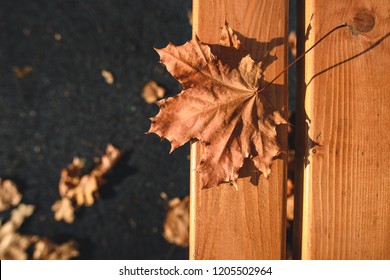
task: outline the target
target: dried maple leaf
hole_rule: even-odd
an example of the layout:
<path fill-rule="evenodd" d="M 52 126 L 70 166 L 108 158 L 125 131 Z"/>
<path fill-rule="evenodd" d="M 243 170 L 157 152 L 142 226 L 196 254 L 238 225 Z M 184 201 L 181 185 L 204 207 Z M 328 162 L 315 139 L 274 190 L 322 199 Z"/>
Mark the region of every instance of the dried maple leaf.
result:
<path fill-rule="evenodd" d="M 262 72 L 261 63 L 255 63 L 249 55 L 243 56 L 238 60 L 232 57 L 230 65 L 228 59 L 221 60 L 229 55 L 233 49 L 241 53 L 245 52 L 238 39 L 230 28 L 225 23 L 219 46 L 213 47 L 214 55 L 209 45 L 203 43 L 196 37 L 181 46 L 170 44 L 165 48 L 156 50 L 160 56 L 161 62 L 165 64 L 168 71 L 183 85 L 183 91 L 174 97 L 159 101 L 160 112 L 151 121 L 151 126 L 148 133 L 154 133 L 171 141 L 171 152 L 191 139 L 197 139 L 205 144 L 205 151 L 202 159 L 197 169 L 200 173 L 204 186 L 212 187 L 222 182 L 232 182 L 238 178 L 238 171 L 242 166 L 245 158 L 250 158 L 259 171 L 268 177 L 272 160 L 280 152 L 276 140 L 276 126 L 287 122 L 267 99 L 264 92 L 259 90 L 260 80 Z"/>
<path fill-rule="evenodd" d="M 187 16 L 189 21 L 189 23 L 192 27 L 193 23 L 193 14 L 192 10 L 188 10 L 187 12 Z"/>
<path fill-rule="evenodd" d="M 99 186 L 104 183 L 104 181 L 103 176 L 113 168 L 119 159 L 122 155 L 122 152 L 118 149 L 113 146 L 113 145 L 109 144 L 106 148 L 105 154 L 101 157 L 101 160 L 97 167 L 91 172 L 91 175 L 95 177 Z"/>
<path fill-rule="evenodd" d="M 290 49 L 293 56 L 295 57 L 297 53 L 297 39 L 296 34 L 293 30 L 292 32 L 290 32 L 288 39 L 288 44 Z"/>
<path fill-rule="evenodd" d="M 287 198 L 286 213 L 286 217 L 288 221 L 293 221 L 294 219 L 294 193 Z"/>
<path fill-rule="evenodd" d="M 32 67 L 27 65 L 28 66 L 20 67 L 14 67 L 14 69 L 13 69 L 16 76 L 20 79 L 22 79 L 27 75 L 33 72 L 33 68 Z"/>
<path fill-rule="evenodd" d="M 32 258 L 35 260 L 65 260 L 73 258 L 78 256 L 79 252 L 76 248 L 76 242 L 73 240 L 67 242 L 60 245 L 54 243 L 46 238 L 41 238 L 43 239 L 38 240 L 35 244 L 34 250 Z"/>
<path fill-rule="evenodd" d="M 22 197 L 20 193 L 18 191 L 16 186 L 12 181 L 8 180 L 2 180 L 0 177 L 0 211 L 3 211 L 7 209 L 11 206 L 15 206 L 20 203 Z"/>
<path fill-rule="evenodd" d="M 83 170 L 85 166 L 85 162 L 78 157 L 75 157 L 72 162 L 68 167 L 69 168 L 63 168 L 61 171 L 61 176 L 59 184 L 59 192 L 61 197 L 62 197 L 66 196 L 67 192 L 71 189 L 75 188 L 79 183 L 82 176 Z"/>
<path fill-rule="evenodd" d="M 156 82 L 152 81 L 150 81 L 145 85 L 143 89 L 142 96 L 146 102 L 150 104 L 155 102 L 159 99 L 163 98 L 165 94 L 165 89 L 159 86 Z"/>
<path fill-rule="evenodd" d="M 32 215 L 35 207 L 31 205 L 20 204 L 18 207 L 12 210 L 10 219 L 5 223 L 0 225 L 0 259 L 13 260 L 25 260 L 30 258 L 28 249 L 34 247 L 33 255 L 33 259 L 69 259 L 78 256 L 79 252 L 76 248 L 75 241 L 72 240 L 60 245 L 55 244 L 46 238 L 42 238 L 32 235 L 23 235 L 18 232 L 18 230 L 26 218 Z"/>
<path fill-rule="evenodd" d="M 12 210 L 10 220 L 0 226 L 0 259 L 19 260 L 23 260 L 28 259 L 28 255 L 27 250 L 30 246 L 35 240 L 35 236 L 25 236 L 18 233 L 17 231 L 27 217 L 31 216 L 34 210 L 34 206 L 30 205 L 20 204 L 16 209 Z"/>
<path fill-rule="evenodd" d="M 114 83 L 114 77 L 112 73 L 110 71 L 103 69 L 101 72 L 101 74 L 107 84 L 111 84 L 110 85 Z"/>
<path fill-rule="evenodd" d="M 54 35 L 54 39 L 57 41 L 61 41 L 62 39 L 62 35 L 60 33 L 56 32 Z"/>
<path fill-rule="evenodd" d="M 89 206 L 93 205 L 95 199 L 98 195 L 98 189 L 99 187 L 97 183 L 97 177 L 96 177 L 91 174 L 89 175 L 84 175 L 81 179 L 79 183 L 76 187 L 69 190 L 66 196 L 76 201 L 77 206 L 81 206 L 84 205 Z"/>
<path fill-rule="evenodd" d="M 176 198 L 171 199 L 168 204 L 167 216 L 164 222 L 164 228 L 163 237 L 169 242 L 177 245 L 183 247 L 188 247 L 189 241 L 189 198 L 188 196 L 182 199 Z"/>
<path fill-rule="evenodd" d="M 73 159 L 73 162 L 66 168 L 62 169 L 61 174 L 61 178 L 59 184 L 59 191 L 61 199 L 55 202 L 52 207 L 52 210 L 55 214 L 55 219 L 58 221 L 63 220 L 68 223 L 72 223 L 74 220 L 74 213 L 76 208 L 84 205 L 89 206 L 93 205 L 95 199 L 98 195 L 98 189 L 105 182 L 104 175 L 112 169 L 122 154 L 119 150 L 112 145 L 109 144 L 106 149 L 105 153 L 100 160 L 98 165 L 88 174 L 83 174 L 84 162 L 77 157 Z"/>
<path fill-rule="evenodd" d="M 52 206 L 51 208 L 52 210 L 55 214 L 55 221 L 59 221 L 63 220 L 68 223 L 73 223 L 74 221 L 74 217 L 75 209 L 70 199 L 66 197 L 62 197 L 61 199 L 56 201 Z"/>

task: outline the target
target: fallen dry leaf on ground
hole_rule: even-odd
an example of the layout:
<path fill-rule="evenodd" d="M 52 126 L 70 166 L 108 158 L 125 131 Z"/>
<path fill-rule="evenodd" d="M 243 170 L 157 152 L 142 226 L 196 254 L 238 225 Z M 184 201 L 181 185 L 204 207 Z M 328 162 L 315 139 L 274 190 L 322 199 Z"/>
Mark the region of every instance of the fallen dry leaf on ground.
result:
<path fill-rule="evenodd" d="M 54 39 L 57 41 L 61 41 L 62 39 L 62 35 L 60 33 L 56 32 L 54 35 Z"/>
<path fill-rule="evenodd" d="M 111 85 L 112 84 L 114 83 L 114 77 L 112 73 L 110 71 L 106 70 L 103 69 L 101 72 L 102 77 L 104 78 L 106 83 Z"/>
<path fill-rule="evenodd" d="M 24 221 L 27 217 L 31 216 L 34 210 L 34 206 L 30 205 L 20 204 L 16 209 L 12 210 L 10 220 L 0 226 L 0 259 L 5 260 L 23 260 L 28 259 L 28 255 L 27 250 L 35 240 L 37 238 L 33 236 L 26 236 L 22 235 L 17 232 L 20 227 Z"/>
<path fill-rule="evenodd" d="M 0 225 L 0 260 L 25 260 L 31 258 L 30 252 L 32 251 L 32 259 L 43 259 L 47 260 L 62 259 L 60 260 L 70 259 L 79 255 L 79 253 L 76 247 L 76 242 L 72 240 L 60 245 L 54 243 L 46 238 L 41 238 L 34 235 L 21 235 L 18 231 L 25 219 L 33 214 L 34 209 L 33 205 L 20 204 L 18 207 L 12 210 L 10 219 L 5 223 Z"/>
<path fill-rule="evenodd" d="M 146 102 L 150 104 L 155 102 L 159 99 L 163 98 L 165 94 L 165 89 L 159 86 L 156 82 L 152 81 L 150 81 L 145 85 L 143 89 L 142 96 Z"/>
<path fill-rule="evenodd" d="M 66 260 L 71 259 L 78 256 L 79 252 L 76 247 L 76 242 L 72 240 L 65 243 L 59 245 L 54 243 L 46 238 L 43 238 L 36 242 L 35 245 L 34 251 L 32 256 L 34 260 Z"/>
<path fill-rule="evenodd" d="M 75 214 L 75 209 L 72 204 L 72 201 L 67 197 L 63 197 L 59 200 L 58 200 L 52 205 L 51 210 L 54 212 L 55 216 L 55 220 L 59 221 L 63 220 L 68 223 L 72 223 L 74 222 Z"/>
<path fill-rule="evenodd" d="M 287 190 L 287 220 L 292 221 L 293 221 L 294 217 L 294 188 L 295 168 L 295 150 L 289 150 L 288 153 L 288 169 Z"/>
<path fill-rule="evenodd" d="M 67 192 L 71 189 L 75 188 L 79 183 L 80 182 L 80 178 L 82 177 L 85 165 L 85 161 L 79 158 L 80 157 L 75 157 L 72 162 L 68 167 L 69 168 L 63 168 L 61 171 L 61 175 L 59 185 L 59 192 L 61 197 L 62 197 L 66 196 Z"/>
<path fill-rule="evenodd" d="M 26 75 L 30 74 L 33 70 L 34 69 L 30 66 L 26 66 L 22 67 L 14 67 L 14 72 L 17 77 L 17 78 L 21 79 L 25 77 Z"/>
<path fill-rule="evenodd" d="M 272 160 L 280 152 L 276 140 L 276 125 L 288 123 L 268 100 L 265 92 L 260 89 L 265 81 L 261 81 L 262 71 L 261 63 L 255 63 L 231 29 L 226 23 L 222 31 L 221 40 L 218 46 L 213 46 L 213 53 L 210 46 L 202 42 L 196 37 L 181 46 L 170 44 L 165 48 L 157 50 L 161 61 L 166 65 L 167 69 L 183 86 L 183 91 L 174 97 L 162 100 L 157 103 L 160 108 L 159 113 L 151 119 L 151 126 L 148 133 L 154 133 L 169 140 L 171 144 L 171 152 L 191 139 L 197 139 L 205 144 L 205 151 L 202 159 L 197 169 L 202 179 L 204 187 L 211 187 L 223 182 L 234 182 L 238 177 L 238 171 L 242 166 L 245 158 L 252 160 L 257 169 L 263 173 L 267 178 L 270 173 Z"/>
<path fill-rule="evenodd" d="M 0 177 L 0 211 L 3 211 L 8 209 L 11 205 L 15 206 L 20 203 L 22 197 L 17 188 L 15 184 L 10 180 L 2 180 Z"/>
<path fill-rule="evenodd" d="M 287 197 L 290 197 L 288 196 L 293 195 L 294 185 L 292 180 L 288 178 L 287 181 Z"/>
<path fill-rule="evenodd" d="M 293 221 L 294 219 L 294 193 L 287 198 L 287 200 L 286 217 L 288 221 Z"/>
<path fill-rule="evenodd" d="M 288 39 L 288 44 L 292 54 L 294 55 L 292 56 L 296 56 L 297 52 L 297 39 L 296 34 L 293 30 L 292 32 L 290 32 Z"/>
<path fill-rule="evenodd" d="M 119 159 L 122 155 L 122 152 L 118 149 L 113 146 L 113 145 L 109 144 L 106 148 L 105 154 L 101 157 L 101 160 L 97 167 L 92 170 L 91 175 L 97 178 L 96 179 L 96 180 L 99 186 L 104 183 L 104 181 L 103 176 L 111 170 L 115 165 Z"/>
<path fill-rule="evenodd" d="M 164 192 L 162 192 L 161 191 L 160 196 L 163 200 L 167 200 L 168 199 L 168 195 Z"/>
<path fill-rule="evenodd" d="M 166 218 L 164 222 L 164 228 L 163 237 L 169 242 L 182 247 L 188 247 L 189 241 L 189 198 L 188 196 L 182 199 L 176 198 L 171 199 L 168 204 L 167 214 Z"/>
<path fill-rule="evenodd" d="M 98 190 L 101 185 L 105 183 L 104 177 L 114 166 L 122 154 L 119 150 L 110 144 L 106 147 L 106 151 L 95 168 L 88 174 L 84 174 L 84 162 L 78 157 L 74 158 L 71 164 L 66 168 L 62 169 L 59 185 L 59 191 L 61 199 L 55 202 L 52 207 L 52 210 L 55 214 L 55 219 L 58 221 L 63 220 L 68 223 L 72 223 L 74 220 L 74 213 L 76 209 L 81 206 L 92 206 L 98 194 Z"/>
<path fill-rule="evenodd" d="M 76 201 L 77 206 L 83 206 L 81 205 L 89 206 L 93 205 L 95 199 L 98 195 L 98 189 L 99 187 L 97 181 L 97 177 L 93 176 L 96 175 L 92 173 L 88 175 L 84 175 L 77 186 L 71 189 L 67 192 L 67 196 L 75 201 Z"/>

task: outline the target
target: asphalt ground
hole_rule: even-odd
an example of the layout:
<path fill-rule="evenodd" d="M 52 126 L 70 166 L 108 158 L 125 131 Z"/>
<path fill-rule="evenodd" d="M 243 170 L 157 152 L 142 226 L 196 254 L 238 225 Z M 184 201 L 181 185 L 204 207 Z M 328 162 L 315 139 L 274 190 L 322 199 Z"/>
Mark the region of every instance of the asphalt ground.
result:
<path fill-rule="evenodd" d="M 0 0 L 0 177 L 16 181 L 23 196 L 22 202 L 37 206 L 34 214 L 28 218 L 21 229 L 21 233 L 45 236 L 58 243 L 73 239 L 80 244 L 80 259 L 187 259 L 187 251 L 167 243 L 161 236 L 166 202 L 161 196 L 162 191 L 170 198 L 188 195 L 189 177 L 188 145 L 169 155 L 169 144 L 154 135 L 143 135 L 149 128 L 149 118 L 159 112 L 156 105 L 146 103 L 141 96 L 142 88 L 151 79 L 166 88 L 168 97 L 180 92 L 180 86 L 159 62 L 159 58 L 153 47 L 163 48 L 169 41 L 180 45 L 192 37 L 187 13 L 191 8 L 191 0 L 152 0 L 148 1 L 132 0 L 39 0 L 35 1 L 19 0 Z M 50 207 L 59 198 L 58 187 L 61 168 L 66 167 L 76 155 L 85 159 L 89 167 L 93 167 L 93 158 L 101 156 L 108 143 L 112 143 L 126 154 L 107 177 L 107 182 L 101 189 L 101 197 L 93 206 L 80 209 L 73 224 L 55 221 Z M 114 84 L 108 84 L 100 74 L 104 68 L 114 75 Z M 16 68 L 22 69 L 26 66 L 31 67 L 31 72 L 19 78 L 15 73 Z M 8 213 L 2 213 L 1 218 L 7 218 Z"/>

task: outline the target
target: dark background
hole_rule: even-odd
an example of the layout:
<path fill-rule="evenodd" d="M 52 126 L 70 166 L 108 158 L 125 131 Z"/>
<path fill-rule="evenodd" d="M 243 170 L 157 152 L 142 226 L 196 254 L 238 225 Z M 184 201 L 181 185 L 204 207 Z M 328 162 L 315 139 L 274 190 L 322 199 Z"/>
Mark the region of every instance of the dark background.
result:
<path fill-rule="evenodd" d="M 138 1 L 132 0 L 85 0 L 81 1 L 57 0 L 34 1 L 0 0 L 0 177 L 10 179 L 16 182 L 23 196 L 22 202 L 35 205 L 37 209 L 20 230 L 25 233 L 49 237 L 52 241 L 63 242 L 73 238 L 80 243 L 80 259 L 150 259 L 187 258 L 187 250 L 174 247 L 166 242 L 161 235 L 166 203 L 159 195 L 164 192 L 171 198 L 177 196 L 182 197 L 188 194 L 189 176 L 188 145 L 169 155 L 169 144 L 165 141 L 161 143 L 156 135 L 143 135 L 149 128 L 149 118 L 159 112 L 156 105 L 146 103 L 141 96 L 143 86 L 152 79 L 167 89 L 167 97 L 180 92 L 180 86 L 159 62 L 159 58 L 153 47 L 164 47 L 170 41 L 176 44 L 182 44 L 191 38 L 191 28 L 187 14 L 191 7 L 191 0 Z M 59 198 L 58 187 L 61 168 L 68 166 L 75 155 L 85 158 L 92 167 L 94 157 L 102 155 L 108 143 L 112 143 L 126 154 L 108 177 L 108 182 L 102 189 L 102 197 L 92 207 L 84 208 L 79 212 L 73 225 L 55 221 L 50 207 Z M 32 66 L 33 71 L 21 79 L 14 74 L 14 67 Z M 113 73 L 115 81 L 112 85 L 107 84 L 100 73 L 103 68 Z M 55 33 L 61 34 L 61 40 L 55 40 Z"/>
<path fill-rule="evenodd" d="M 14 180 L 23 196 L 22 202 L 37 206 L 34 214 L 26 220 L 21 229 L 22 233 L 46 236 L 59 244 L 74 238 L 80 245 L 80 259 L 188 259 L 188 250 L 168 244 L 162 237 L 166 201 L 159 195 L 164 191 L 169 198 L 186 196 L 189 190 L 189 149 L 188 144 L 169 155 L 169 142 L 160 140 L 156 135 L 143 135 L 149 128 L 149 118 L 159 112 L 156 105 L 146 103 L 141 96 L 142 88 L 149 80 L 153 80 L 167 89 L 166 97 L 175 95 L 181 88 L 159 62 L 159 58 L 153 47 L 165 47 L 167 43 L 182 44 L 191 38 L 191 28 L 187 14 L 191 9 L 191 0 L 39 0 L 35 1 L 19 0 L 0 0 L 0 178 Z M 108 142 L 126 153 L 122 159 L 108 177 L 107 184 L 101 188 L 101 198 L 91 207 L 84 207 L 77 214 L 73 225 L 55 221 L 50 206 L 59 198 L 58 189 L 61 168 L 66 167 L 76 155 L 85 159 L 89 167 L 93 167 L 93 158 L 102 155 Z M 15 67 L 23 68 L 31 65 L 32 72 L 19 79 L 15 74 Z M 103 68 L 114 74 L 114 83 L 109 86 L 101 75 Z M 294 76 L 290 75 L 290 92 L 294 92 Z M 290 26 L 295 29 L 294 16 L 290 20 Z M 0 214 L 0 218 L 6 218 L 10 211 Z M 290 1 L 293 14 L 295 16 L 294 1 Z M 57 33 L 61 35 L 61 40 L 54 38 Z M 292 97 L 290 105 L 295 105 Z"/>

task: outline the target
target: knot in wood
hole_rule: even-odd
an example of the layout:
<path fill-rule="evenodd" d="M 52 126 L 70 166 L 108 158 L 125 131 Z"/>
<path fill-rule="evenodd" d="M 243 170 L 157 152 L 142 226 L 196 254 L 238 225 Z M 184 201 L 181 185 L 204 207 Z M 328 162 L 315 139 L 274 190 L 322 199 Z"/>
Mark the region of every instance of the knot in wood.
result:
<path fill-rule="evenodd" d="M 353 19 L 353 23 L 351 28 L 353 33 L 355 34 L 368 32 L 372 30 L 375 24 L 375 18 L 373 14 L 369 11 L 364 10 L 360 12 L 355 15 Z"/>

